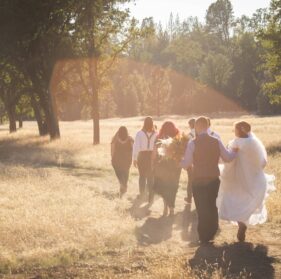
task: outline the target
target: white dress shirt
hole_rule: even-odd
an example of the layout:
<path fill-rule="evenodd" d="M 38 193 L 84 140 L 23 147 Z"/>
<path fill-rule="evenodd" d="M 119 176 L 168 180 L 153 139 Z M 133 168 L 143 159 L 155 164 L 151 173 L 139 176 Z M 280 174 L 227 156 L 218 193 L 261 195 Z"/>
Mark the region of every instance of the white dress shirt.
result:
<path fill-rule="evenodd" d="M 136 134 L 136 135 L 133 147 L 133 160 L 137 160 L 139 152 L 146 151 L 153 151 L 157 137 L 157 132 L 153 132 L 147 133 L 142 130 Z"/>
<path fill-rule="evenodd" d="M 221 140 L 221 138 L 219 134 L 214 131 L 210 130 L 212 129 L 210 128 L 209 127 L 207 131 L 209 135 L 219 140 Z"/>
<path fill-rule="evenodd" d="M 181 163 L 181 167 L 185 169 L 193 165 L 193 156 L 195 149 L 195 144 L 194 140 L 190 140 L 188 143 L 185 153 L 184 157 Z M 219 139 L 217 139 L 219 144 L 220 157 L 223 161 L 224 162 L 230 162 L 234 160 L 236 158 L 237 154 L 237 153 L 227 149 Z M 207 132 L 203 132 L 197 136 L 200 136 L 198 137 L 207 133 L 209 134 L 208 131 Z"/>
<path fill-rule="evenodd" d="M 192 138 L 190 139 L 194 139 L 196 135 L 195 129 L 190 129 L 190 131 L 188 135 Z"/>

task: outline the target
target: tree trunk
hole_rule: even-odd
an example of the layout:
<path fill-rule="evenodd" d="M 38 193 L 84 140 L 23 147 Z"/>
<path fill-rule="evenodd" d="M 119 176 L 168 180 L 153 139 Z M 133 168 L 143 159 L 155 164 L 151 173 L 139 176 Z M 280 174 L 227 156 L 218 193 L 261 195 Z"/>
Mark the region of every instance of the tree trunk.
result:
<path fill-rule="evenodd" d="M 46 124 L 48 128 L 48 132 L 50 136 L 50 139 L 53 140 L 60 138 L 60 134 L 58 122 L 53 105 L 51 93 L 48 92 L 48 101 L 46 98 L 46 93 L 45 95 L 43 91 L 39 96 L 40 102 L 45 114 Z"/>
<path fill-rule="evenodd" d="M 89 69 L 90 83 L 92 91 L 92 109 L 93 129 L 93 144 L 96 145 L 100 143 L 100 125 L 99 104 L 98 88 L 97 67 L 97 59 L 93 57 L 90 61 Z"/>
<path fill-rule="evenodd" d="M 88 24 L 90 32 L 89 33 L 88 58 L 89 56 L 89 78 L 92 97 L 92 105 L 91 103 L 92 108 L 93 130 L 93 144 L 96 145 L 100 143 L 100 126 L 99 119 L 100 121 L 99 110 L 99 100 L 98 91 L 99 91 L 97 66 L 98 60 L 99 55 L 96 48 L 95 39 L 95 34 L 93 34 L 92 30 L 95 30 L 96 26 L 95 18 L 93 12 L 93 8 L 90 0 L 88 2 Z"/>
<path fill-rule="evenodd" d="M 17 131 L 16 123 L 16 119 L 15 106 L 9 106 L 8 105 L 7 110 L 9 121 L 9 127 L 10 133 L 13 133 Z"/>
<path fill-rule="evenodd" d="M 39 106 L 35 98 L 35 96 L 33 93 L 31 96 L 31 105 L 33 109 L 35 117 L 37 122 L 39 133 L 40 136 L 44 136 L 48 134 L 48 130 L 44 121 L 43 120 Z"/>
<path fill-rule="evenodd" d="M 18 120 L 19 122 L 19 127 L 20 129 L 23 128 L 23 123 L 22 116 L 20 115 Z"/>
<path fill-rule="evenodd" d="M 59 139 L 60 137 L 60 132 L 58 119 L 57 115 L 57 111 L 56 104 L 54 98 L 50 89 L 48 91 L 49 103 L 49 107 L 48 105 L 49 111 L 49 121 L 50 127 L 49 125 L 50 139 L 52 140 Z"/>

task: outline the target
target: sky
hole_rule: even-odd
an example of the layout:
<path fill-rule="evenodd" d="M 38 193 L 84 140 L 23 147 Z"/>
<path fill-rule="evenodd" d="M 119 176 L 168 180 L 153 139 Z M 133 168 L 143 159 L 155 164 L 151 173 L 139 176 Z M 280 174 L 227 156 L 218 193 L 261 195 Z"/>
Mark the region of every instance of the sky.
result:
<path fill-rule="evenodd" d="M 163 24 L 167 23 L 171 12 L 176 15 L 179 14 L 180 18 L 184 19 L 190 16 L 197 16 L 201 21 L 204 20 L 205 15 L 207 9 L 211 3 L 215 2 L 215 0 L 135 0 L 135 4 L 131 3 L 129 6 L 132 15 L 136 18 L 141 21 L 143 18 L 152 16 L 157 23 L 161 21 Z M 234 9 L 234 13 L 236 17 L 238 17 L 244 14 L 249 16 L 253 14 L 258 8 L 264 8 L 269 7 L 270 0 L 231 0 Z"/>

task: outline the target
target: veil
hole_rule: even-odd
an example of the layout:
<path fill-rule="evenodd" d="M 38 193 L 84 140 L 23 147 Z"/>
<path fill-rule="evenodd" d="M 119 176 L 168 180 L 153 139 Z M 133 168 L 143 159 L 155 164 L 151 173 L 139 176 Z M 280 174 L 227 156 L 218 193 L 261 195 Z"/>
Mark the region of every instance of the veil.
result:
<path fill-rule="evenodd" d="M 251 132 L 250 134 L 249 132 L 249 138 L 251 138 L 255 144 L 257 148 L 256 149 L 257 154 L 259 161 L 261 164 L 262 168 L 266 168 L 265 167 L 267 163 L 267 152 L 265 147 L 261 141 L 261 140 L 258 139 L 255 134 Z M 275 177 L 274 175 L 266 174 L 265 172 L 265 177 L 267 184 L 267 197 L 269 193 L 275 191 L 276 189 L 274 185 Z"/>
<path fill-rule="evenodd" d="M 266 149 L 264 145 L 256 136 L 253 132 L 250 132 L 249 134 L 249 138 L 252 139 L 252 140 L 256 147 L 257 156 L 263 167 L 265 167 L 267 163 L 267 153 Z"/>

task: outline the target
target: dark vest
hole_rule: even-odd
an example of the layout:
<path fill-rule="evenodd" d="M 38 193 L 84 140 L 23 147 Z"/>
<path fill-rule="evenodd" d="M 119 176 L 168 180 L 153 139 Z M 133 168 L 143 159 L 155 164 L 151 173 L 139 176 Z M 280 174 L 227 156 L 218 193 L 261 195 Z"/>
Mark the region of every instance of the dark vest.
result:
<path fill-rule="evenodd" d="M 211 179 L 219 177 L 220 173 L 218 165 L 220 156 L 219 142 L 216 138 L 212 137 L 207 134 L 203 134 L 196 137 L 194 141 L 195 147 L 193 158 L 193 180 L 200 179 Z"/>

